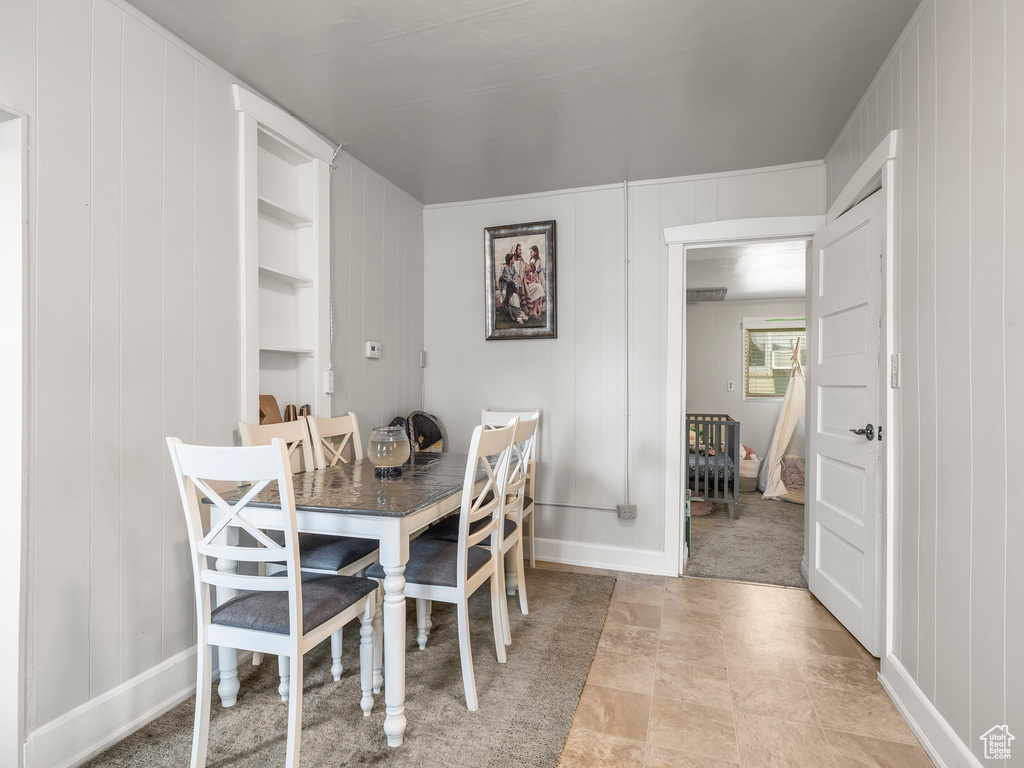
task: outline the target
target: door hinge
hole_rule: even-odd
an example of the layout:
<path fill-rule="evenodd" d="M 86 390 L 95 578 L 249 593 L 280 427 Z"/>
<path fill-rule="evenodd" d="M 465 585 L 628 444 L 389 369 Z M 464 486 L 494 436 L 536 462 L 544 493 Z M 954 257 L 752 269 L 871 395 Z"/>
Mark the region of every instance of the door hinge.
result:
<path fill-rule="evenodd" d="M 891 388 L 896 389 L 900 388 L 901 382 L 900 353 L 896 352 L 891 354 Z"/>

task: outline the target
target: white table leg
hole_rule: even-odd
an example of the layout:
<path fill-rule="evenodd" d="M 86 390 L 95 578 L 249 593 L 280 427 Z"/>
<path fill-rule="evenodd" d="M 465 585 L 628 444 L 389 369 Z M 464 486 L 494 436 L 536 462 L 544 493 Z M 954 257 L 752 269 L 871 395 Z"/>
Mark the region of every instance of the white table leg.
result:
<path fill-rule="evenodd" d="M 515 557 L 515 547 L 506 552 L 504 558 L 506 595 L 513 596 L 516 594 L 518 582 L 517 577 L 517 569 Z"/>
<path fill-rule="evenodd" d="M 385 575 L 383 582 L 385 593 L 383 610 L 384 632 L 384 661 L 386 716 L 384 725 L 388 746 L 395 747 L 402 745 L 407 724 L 405 713 L 405 638 L 406 628 L 405 583 L 404 572 L 408 557 L 408 536 L 396 521 L 395 526 L 381 540 L 381 562 Z"/>
<path fill-rule="evenodd" d="M 375 591 L 375 610 L 372 622 L 374 637 L 372 682 L 374 694 L 380 694 L 383 683 L 382 671 L 383 661 L 383 589 L 378 587 Z"/>
<path fill-rule="evenodd" d="M 417 625 L 417 640 L 420 650 L 424 650 L 427 642 L 432 624 L 430 617 L 432 605 L 432 601 L 424 599 L 417 599 L 416 603 Z"/>
<path fill-rule="evenodd" d="M 240 685 L 237 675 L 238 657 L 237 649 L 220 646 L 218 650 L 218 660 L 220 672 L 220 681 L 217 690 L 224 708 L 232 707 L 236 703 Z M 216 565 L 218 572 L 237 573 L 237 561 L 218 558 Z M 236 596 L 236 590 L 223 587 L 217 587 L 217 600 L 219 606 Z M 239 539 L 238 529 L 229 525 L 224 532 L 225 544 L 237 546 Z"/>

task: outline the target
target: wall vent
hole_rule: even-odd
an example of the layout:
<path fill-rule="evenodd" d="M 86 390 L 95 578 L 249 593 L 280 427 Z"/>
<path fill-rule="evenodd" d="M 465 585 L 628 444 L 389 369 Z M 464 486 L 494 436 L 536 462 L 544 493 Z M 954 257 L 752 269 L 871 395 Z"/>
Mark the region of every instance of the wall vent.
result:
<path fill-rule="evenodd" d="M 722 288 L 688 289 L 686 293 L 686 304 L 692 304 L 707 302 L 724 301 L 727 292 L 727 288 L 723 287 Z"/>

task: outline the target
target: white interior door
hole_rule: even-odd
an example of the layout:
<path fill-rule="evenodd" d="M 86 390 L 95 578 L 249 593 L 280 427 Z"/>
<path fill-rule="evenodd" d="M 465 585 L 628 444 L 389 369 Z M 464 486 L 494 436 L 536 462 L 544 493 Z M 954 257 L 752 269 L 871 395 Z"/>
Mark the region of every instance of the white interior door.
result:
<path fill-rule="evenodd" d="M 875 193 L 816 234 L 812 244 L 808 371 L 808 407 L 809 463 L 807 474 L 809 526 L 809 589 L 873 655 L 879 656 L 881 639 L 880 594 L 882 479 L 880 440 L 880 405 L 880 336 L 882 277 L 885 222 L 884 192 Z"/>

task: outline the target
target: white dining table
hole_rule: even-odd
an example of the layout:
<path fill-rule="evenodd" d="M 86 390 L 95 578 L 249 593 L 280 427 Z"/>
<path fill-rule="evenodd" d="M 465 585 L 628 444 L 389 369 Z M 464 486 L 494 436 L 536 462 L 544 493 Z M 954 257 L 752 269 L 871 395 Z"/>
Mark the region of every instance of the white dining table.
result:
<path fill-rule="evenodd" d="M 456 510 L 461 504 L 468 457 L 462 454 L 414 454 L 397 477 L 377 478 L 372 464 L 366 459 L 294 475 L 293 480 L 298 531 L 374 539 L 380 541 L 380 561 L 384 571 L 383 628 L 383 680 L 386 710 L 384 729 L 389 747 L 402 745 L 406 728 L 405 695 L 406 606 L 404 573 L 409 554 L 409 542 L 419 530 Z M 251 524 L 268 531 L 283 528 L 277 489 L 269 487 L 247 504 L 246 516 Z M 238 656 L 237 649 L 219 648 L 220 678 L 218 693 L 224 707 L 234 706 L 240 687 L 237 674 Z M 217 570 L 232 572 L 238 569 L 235 561 L 218 561 Z M 244 488 L 223 498 L 229 503 L 236 501 L 248 490 Z M 481 470 L 473 493 L 481 491 L 486 477 Z M 230 527 L 224 534 L 237 542 L 238 528 Z M 381 681 L 379 661 L 375 661 L 374 681 Z M 233 593 L 218 594 L 218 603 L 231 598 Z M 424 634 L 429 627 L 419 627 Z"/>

